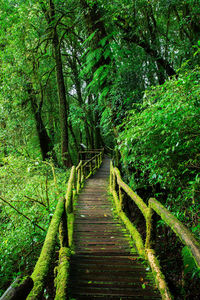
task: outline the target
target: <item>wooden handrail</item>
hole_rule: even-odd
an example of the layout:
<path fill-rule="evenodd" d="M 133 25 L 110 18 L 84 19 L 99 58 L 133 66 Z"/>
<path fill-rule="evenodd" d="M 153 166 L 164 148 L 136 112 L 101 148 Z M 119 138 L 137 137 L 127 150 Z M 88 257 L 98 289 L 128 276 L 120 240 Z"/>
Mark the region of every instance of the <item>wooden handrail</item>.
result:
<path fill-rule="evenodd" d="M 64 208 L 64 200 L 63 198 L 58 201 L 58 202 L 49 227 L 41 252 L 40 256 L 37 262 L 31 277 L 33 279 L 34 285 L 34 286 L 31 292 L 27 298 L 29 300 L 34 300 L 38 299 L 42 296 L 49 270 L 54 253 L 55 245 L 56 243 L 59 226 L 63 214 Z"/>
<path fill-rule="evenodd" d="M 198 268 L 199 267 L 200 269 L 200 245 L 196 240 L 190 231 L 170 212 L 163 206 L 160 202 L 153 198 L 149 198 L 149 207 L 157 213 L 161 218 L 174 232 L 179 238 L 183 244 L 185 244 L 191 251 L 193 257 Z M 149 221 L 150 225 L 151 223 L 151 218 Z"/>
<path fill-rule="evenodd" d="M 155 278 L 156 280 L 163 299 L 172 299 L 166 284 L 157 259 L 154 252 L 151 248 L 152 215 L 154 210 L 161 218 L 176 234 L 180 240 L 188 247 L 195 262 L 198 268 L 200 268 L 200 245 L 193 236 L 191 232 L 170 212 L 158 201 L 156 199 L 150 198 L 147 206 L 141 198 L 135 193 L 132 190 L 122 179 L 119 171 L 111 162 L 110 173 L 110 190 L 112 194 L 115 201 L 117 210 L 119 215 L 122 219 L 129 230 L 135 242 L 138 251 L 140 255 L 144 256 L 145 252 L 145 257 L 149 262 L 153 272 L 156 274 Z M 146 224 L 146 237 L 145 246 L 144 248 L 142 238 L 136 227 L 128 220 L 123 211 L 123 199 L 122 190 L 131 198 L 140 210 L 144 217 Z M 117 182 L 118 188 L 118 194 L 116 184 Z"/>
<path fill-rule="evenodd" d="M 85 153 L 83 154 L 88 153 L 98 153 L 105 150 L 104 149 L 104 148 L 100 149 L 93 149 L 89 150 L 91 149 L 87 150 L 79 151 L 80 154 Z"/>
<path fill-rule="evenodd" d="M 68 220 L 70 215 L 73 215 L 73 205 L 75 197 L 83 186 L 85 180 L 90 177 L 101 164 L 103 159 L 103 152 L 101 151 L 96 155 L 94 156 L 86 162 L 84 164 L 81 160 L 76 168 L 74 165 L 71 169 L 70 177 L 68 183 L 67 190 L 65 198 L 66 217 Z M 59 253 L 59 261 L 60 263 L 58 269 L 58 273 L 56 283 L 56 293 L 55 300 L 63 300 L 67 299 L 67 289 L 66 289 L 68 277 L 69 260 L 70 254 L 70 249 L 61 245 Z M 70 231 L 73 226 L 71 223 L 71 226 L 68 226 L 68 239 L 71 235 Z M 88 165 L 89 167 L 89 173 L 88 170 Z M 70 241 L 68 243 L 70 246 Z M 62 280 L 59 279 L 62 278 Z"/>
<path fill-rule="evenodd" d="M 84 161 L 91 157 L 91 155 L 95 154 L 99 154 L 100 153 L 104 154 L 104 148 L 100 148 L 102 149 L 91 149 L 80 151 L 79 151 L 78 155 L 79 153 L 79 160 L 84 160 Z"/>
<path fill-rule="evenodd" d="M 34 286 L 27 298 L 29 300 L 37 300 L 42 296 L 46 281 L 49 271 L 54 251 L 58 233 L 59 232 L 60 243 L 61 247 L 59 253 L 59 263 L 56 285 L 56 295 L 55 299 L 64 300 L 67 296 L 66 284 L 68 276 L 69 259 L 71 250 L 70 248 L 71 244 L 70 238 L 71 238 L 72 225 L 73 219 L 73 206 L 75 197 L 83 186 L 85 180 L 95 172 L 97 168 L 99 168 L 102 162 L 103 158 L 103 150 L 101 149 L 97 154 L 90 159 L 84 163 L 80 161 L 77 167 L 72 166 L 69 179 L 68 181 L 66 194 L 64 199 L 59 200 L 52 218 L 41 252 L 40 256 L 37 262 L 33 273 L 31 277 L 34 283 Z M 62 234 L 63 227 L 66 232 L 65 235 L 68 239 L 67 243 L 63 244 L 63 232 Z M 63 221 L 66 226 L 61 226 Z"/>
<path fill-rule="evenodd" d="M 120 172 L 115 166 L 113 169 L 113 176 L 116 176 L 117 180 L 117 185 L 118 183 L 119 187 L 123 189 L 129 197 L 133 200 L 140 210 L 145 218 L 146 218 L 148 209 L 147 205 L 144 202 L 127 184 L 123 181 L 121 177 Z"/>

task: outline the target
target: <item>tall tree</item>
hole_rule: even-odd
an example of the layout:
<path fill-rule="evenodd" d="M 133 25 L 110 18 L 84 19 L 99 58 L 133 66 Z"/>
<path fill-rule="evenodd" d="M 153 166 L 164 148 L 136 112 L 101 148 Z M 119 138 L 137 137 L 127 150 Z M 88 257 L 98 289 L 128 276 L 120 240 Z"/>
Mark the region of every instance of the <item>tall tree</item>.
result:
<path fill-rule="evenodd" d="M 55 8 L 53 0 L 49 0 L 49 17 L 48 19 L 49 25 L 53 26 L 52 35 L 52 44 L 53 46 L 56 65 L 56 69 L 57 85 L 59 101 L 60 120 L 61 138 L 61 148 L 62 158 L 63 164 L 67 167 L 71 166 L 71 159 L 69 153 L 68 142 L 68 114 L 69 110 L 66 95 L 66 91 L 64 78 L 63 71 L 63 67 L 60 48 L 60 44 L 57 29 L 57 22 L 55 12 Z"/>

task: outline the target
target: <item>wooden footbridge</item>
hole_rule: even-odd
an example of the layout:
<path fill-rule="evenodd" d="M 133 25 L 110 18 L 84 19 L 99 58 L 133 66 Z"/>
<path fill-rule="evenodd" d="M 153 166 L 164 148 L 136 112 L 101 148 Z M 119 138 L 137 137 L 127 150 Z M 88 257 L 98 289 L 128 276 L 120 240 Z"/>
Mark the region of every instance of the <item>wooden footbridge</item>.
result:
<path fill-rule="evenodd" d="M 9 292 L 1 299 L 27 299 L 31 300 L 42 299 L 54 299 L 58 300 L 71 299 L 152 299 L 172 299 L 154 252 L 151 248 L 151 218 L 153 211 L 160 215 L 164 222 L 166 222 L 188 248 L 198 267 L 200 267 L 200 248 L 197 242 L 186 228 L 168 211 L 156 199 L 150 199 L 148 206 L 123 182 L 118 169 L 113 167 L 111 161 L 108 157 L 103 159 L 103 150 L 95 150 L 82 153 L 93 156 L 85 161 L 81 160 L 77 167 L 72 167 L 65 199 L 60 199 L 58 203 L 45 240 L 40 257 L 30 278 L 19 284 L 17 292 L 18 298 L 9 297 Z M 146 221 L 146 239 L 144 242 L 137 229 L 130 221 L 123 211 L 123 196 L 124 192 L 132 199 L 141 211 Z M 59 263 L 56 269 L 54 282 L 55 290 L 47 288 L 49 280 L 49 272 L 54 262 L 58 231 L 60 244 L 59 257 Z"/>
<path fill-rule="evenodd" d="M 108 183 L 110 168 L 110 161 L 107 157 L 104 161 L 102 166 L 92 178 L 87 181 L 86 185 L 78 199 L 75 210 L 74 235 L 74 248 L 75 254 L 71 256 L 69 279 L 69 295 L 75 299 L 105 299 L 109 298 L 114 299 L 161 299 L 160 295 L 153 285 L 151 275 L 145 270 L 149 268 L 146 267 L 139 261 L 137 252 L 133 245 L 131 248 L 129 235 L 120 220 L 115 215 L 112 202 L 108 195 Z"/>

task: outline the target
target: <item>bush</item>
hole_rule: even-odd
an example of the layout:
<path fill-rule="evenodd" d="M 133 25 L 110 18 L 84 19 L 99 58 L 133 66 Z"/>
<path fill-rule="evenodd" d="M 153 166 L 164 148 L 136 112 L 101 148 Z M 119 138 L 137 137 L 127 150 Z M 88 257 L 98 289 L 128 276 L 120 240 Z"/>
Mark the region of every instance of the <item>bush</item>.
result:
<path fill-rule="evenodd" d="M 124 161 L 128 161 L 129 166 L 132 172 L 129 180 L 132 188 L 136 189 L 147 186 L 151 187 L 155 187 L 159 185 L 160 189 L 167 191 L 167 197 L 164 202 L 167 207 L 174 212 L 179 219 L 187 224 L 198 235 L 200 230 L 198 223 L 198 212 L 200 208 L 200 178 L 199 174 L 200 164 L 200 155 L 199 151 L 200 145 L 200 67 L 193 70 L 182 70 L 178 77 L 167 81 L 163 85 L 150 88 L 145 94 L 143 104 L 138 108 L 130 112 L 127 118 L 121 126 L 122 131 L 119 137 L 118 145 Z"/>
<path fill-rule="evenodd" d="M 50 220 L 56 205 L 59 198 L 64 196 L 68 174 L 67 171 L 67 177 L 64 169 L 54 168 L 51 162 L 44 162 L 32 160 L 21 156 L 17 157 L 11 155 L 2 159 L 0 169 L 0 234 L 1 238 L 0 249 L 0 264 L 1 268 L 0 277 L 0 295 L 10 284 L 17 275 L 31 273 L 40 252 Z M 22 216 L 19 212 L 29 218 L 29 220 Z M 4 200 L 5 200 L 14 207 L 10 207 Z M 36 226 L 38 225 L 46 231 L 42 230 Z"/>

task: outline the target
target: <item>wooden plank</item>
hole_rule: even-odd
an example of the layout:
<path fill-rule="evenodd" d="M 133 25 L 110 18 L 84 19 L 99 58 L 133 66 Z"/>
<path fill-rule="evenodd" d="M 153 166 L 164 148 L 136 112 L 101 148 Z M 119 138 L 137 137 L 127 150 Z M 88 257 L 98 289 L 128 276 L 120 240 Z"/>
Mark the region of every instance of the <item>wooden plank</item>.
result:
<path fill-rule="evenodd" d="M 159 299 L 161 298 L 154 293 L 148 290 L 142 289 L 140 288 L 139 290 L 131 289 L 126 289 L 114 288 L 116 289 L 96 288 L 92 287 L 82 288 L 81 287 L 78 289 L 76 289 L 75 293 L 72 294 L 77 295 L 99 295 L 97 294 L 102 295 L 108 296 L 110 295 L 119 296 L 132 296 L 134 300 L 137 295 L 137 297 L 140 296 L 142 300 L 145 297 L 143 296 L 150 297 L 146 299 L 150 299 L 152 300 L 152 295 L 154 298 L 155 299 Z"/>
<path fill-rule="evenodd" d="M 69 289 L 71 292 L 70 297 L 77 299 L 136 299 L 161 299 L 160 295 L 155 294 L 151 283 L 148 277 L 148 273 L 145 266 L 141 262 L 135 249 L 130 247 L 127 231 L 122 225 L 120 221 L 115 217 L 112 206 L 112 202 L 107 198 L 107 186 L 109 174 L 109 160 L 107 160 L 96 174 L 89 179 L 85 188 L 80 195 L 75 207 L 74 238 L 75 254 L 71 258 L 71 269 L 69 279 Z M 145 289 L 141 287 L 144 282 L 146 283 Z"/>

